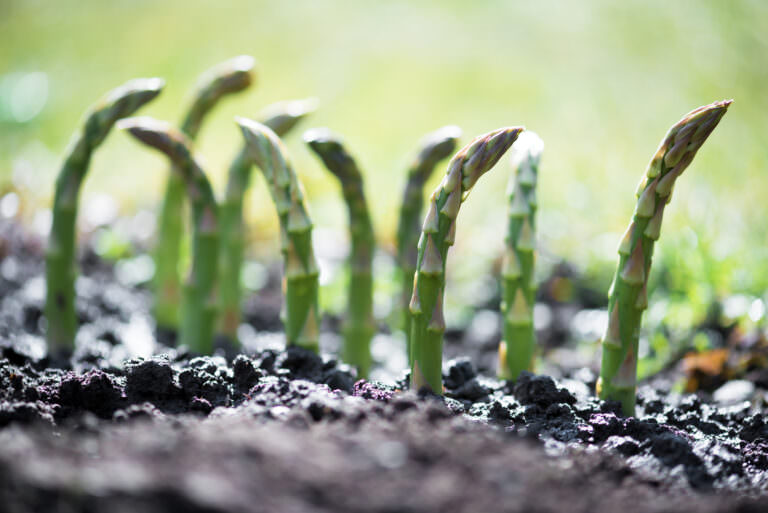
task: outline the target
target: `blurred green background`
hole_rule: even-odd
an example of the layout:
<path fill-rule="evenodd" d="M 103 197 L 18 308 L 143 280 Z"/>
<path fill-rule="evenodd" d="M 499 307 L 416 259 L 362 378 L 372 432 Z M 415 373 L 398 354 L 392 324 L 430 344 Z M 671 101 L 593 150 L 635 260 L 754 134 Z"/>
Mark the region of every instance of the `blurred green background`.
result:
<path fill-rule="evenodd" d="M 257 87 L 223 103 L 204 126 L 198 147 L 220 192 L 228 162 L 242 143 L 232 119 L 235 114 L 253 116 L 270 101 L 317 96 L 321 109 L 301 127 L 327 126 L 344 135 L 366 174 L 366 186 L 381 244 L 391 247 L 405 170 L 422 135 L 445 124 L 458 124 L 468 138 L 504 125 L 523 125 L 543 136 L 546 147 L 541 169 L 539 226 L 542 268 L 563 258 L 577 265 L 597 288 L 607 288 L 616 256 L 615 247 L 634 207 L 634 188 L 665 131 L 689 110 L 718 99 L 735 98 L 733 106 L 676 189 L 656 255 L 666 295 L 683 297 L 700 317 L 711 299 L 734 293 L 763 297 L 768 283 L 768 3 L 762 0 L 530 2 L 492 1 L 265 1 L 0 0 L 0 183 L 14 183 L 31 205 L 48 206 L 60 156 L 83 111 L 106 91 L 134 76 L 164 76 L 167 90 L 141 113 L 178 121 L 198 74 L 213 64 L 239 54 L 252 54 L 259 62 Z M 167 172 L 164 160 L 115 131 L 95 156 L 83 199 L 107 192 L 117 196 L 124 212 L 157 205 Z M 505 188 L 510 169 L 506 160 L 477 185 L 465 207 L 451 261 L 456 279 L 468 283 L 487 270 L 503 245 Z M 335 183 L 294 133 L 287 142 L 306 187 L 317 228 L 344 232 L 346 214 Z M 275 214 L 259 179 L 248 203 L 257 247 L 276 255 Z"/>

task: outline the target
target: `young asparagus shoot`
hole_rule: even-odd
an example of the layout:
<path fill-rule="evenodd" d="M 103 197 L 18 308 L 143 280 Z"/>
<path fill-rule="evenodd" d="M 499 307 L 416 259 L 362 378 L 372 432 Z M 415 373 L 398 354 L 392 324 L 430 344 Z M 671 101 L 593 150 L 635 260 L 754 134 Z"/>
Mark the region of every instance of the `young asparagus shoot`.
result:
<path fill-rule="evenodd" d="M 317 352 L 319 335 L 318 286 L 318 269 L 312 245 L 312 224 L 305 201 L 303 188 L 290 162 L 286 149 L 276 134 L 268 126 L 243 118 L 236 118 L 246 142 L 251 159 L 261 170 L 265 178 L 276 208 L 280 223 L 281 245 L 285 268 L 283 282 L 284 302 L 284 320 L 287 344 L 300 346 Z"/>
<path fill-rule="evenodd" d="M 182 177 L 191 206 L 192 222 L 192 261 L 190 273 L 182 292 L 179 338 L 180 343 L 201 354 L 211 354 L 213 347 L 213 334 L 216 311 L 215 282 L 217 267 L 219 234 L 218 229 L 218 211 L 211 186 L 202 168 L 193 155 L 189 139 L 169 124 L 150 118 L 131 118 L 120 121 L 118 127 L 127 131 L 139 141 L 164 153 L 171 161 L 173 171 Z"/>
<path fill-rule="evenodd" d="M 632 220 L 621 241 L 618 249 L 619 257 L 618 264 L 610 290 L 608 307 L 609 317 L 606 330 L 601 342 L 603 351 L 600 376 L 597 383 L 597 393 L 601 399 L 620 401 L 624 415 L 634 415 L 639 333 L 642 315 L 648 304 L 647 287 L 654 245 L 659 238 L 663 212 L 670 200 L 675 181 L 689 165 L 697 152 L 722 118 L 732 101 L 724 100 L 700 107 L 687 114 L 669 130 L 650 162 L 637 189 L 638 200 Z"/>
<path fill-rule="evenodd" d="M 499 129 L 478 137 L 458 152 L 449 163 L 446 175 L 431 197 L 418 245 L 417 265 L 414 280 L 413 294 L 409 306 L 411 314 L 411 388 L 418 390 L 426 388 L 437 394 L 442 394 L 442 350 L 445 325 L 443 314 L 443 298 L 445 287 L 446 260 L 449 247 L 454 244 L 457 218 L 461 204 L 478 179 L 495 165 L 524 129 L 520 127 L 508 127 Z"/>
<path fill-rule="evenodd" d="M 525 131 L 511 148 L 511 161 L 514 172 L 509 182 L 508 193 L 509 197 L 508 228 L 502 274 L 502 290 L 503 338 L 499 346 L 499 376 L 506 379 L 517 379 L 521 371 L 532 371 L 534 350 L 536 341 L 533 320 L 533 311 L 535 296 L 535 286 L 533 280 L 535 256 L 535 215 L 537 207 L 536 188 L 540 158 L 543 150 L 543 141 L 534 132 Z"/>
<path fill-rule="evenodd" d="M 220 292 L 220 312 L 218 332 L 232 342 L 237 342 L 237 331 L 241 318 L 241 302 L 242 294 L 240 279 L 245 247 L 245 229 L 243 209 L 244 194 L 250 184 L 252 162 L 245 143 L 229 167 L 228 180 L 225 197 L 220 207 L 220 217 L 221 237 L 219 282 Z M 286 134 L 302 120 L 316 109 L 316 99 L 282 101 L 269 106 L 260 114 L 260 119 L 280 137 Z"/>
<path fill-rule="evenodd" d="M 183 211 L 185 196 L 185 184 L 181 173 L 171 171 L 168 176 L 159 222 L 157 244 L 155 251 L 155 272 L 154 285 L 156 297 L 154 312 L 158 326 L 167 329 L 176 329 L 178 325 L 178 308 L 181 291 L 181 282 L 179 265 L 184 234 Z M 255 61 L 252 57 L 243 55 L 226 61 L 210 69 L 201 76 L 189 107 L 181 125 L 181 131 L 190 142 L 195 140 L 206 116 L 224 96 L 242 91 L 250 86 L 254 80 L 254 71 Z"/>
<path fill-rule="evenodd" d="M 45 311 L 48 324 L 47 339 L 51 349 L 66 351 L 73 349 L 77 323 L 75 307 L 76 249 L 76 222 L 80 189 L 88 170 L 92 153 L 106 137 L 116 121 L 122 117 L 129 116 L 160 93 L 165 82 L 158 78 L 132 80 L 110 92 L 86 114 L 83 128 L 74 135 L 66 151 L 66 157 L 56 182 L 53 210 L 53 217 L 46 257 L 46 279 L 47 287 Z"/>
<path fill-rule="evenodd" d="M 406 338 L 406 353 L 410 359 L 410 324 L 411 316 L 408 307 L 413 290 L 413 278 L 416 268 L 418 239 L 421 231 L 421 219 L 423 206 L 424 186 L 438 163 L 452 154 L 461 135 L 461 129 L 456 126 L 445 126 L 425 136 L 420 145 L 421 149 L 409 167 L 406 185 L 400 210 L 397 234 L 397 262 L 402 276 L 400 306 L 402 313 L 402 328 Z"/>
<path fill-rule="evenodd" d="M 371 364 L 370 341 L 376 331 L 373 315 L 373 287 L 372 266 L 375 247 L 375 237 L 370 215 L 364 192 L 363 178 L 358 166 L 345 147 L 340 137 L 325 129 L 314 129 L 304 133 L 304 140 L 323 162 L 326 168 L 339 180 L 348 211 L 351 248 L 349 259 L 350 278 L 348 292 L 348 310 L 342 329 L 344 340 L 342 359 L 357 368 L 359 378 L 367 378 Z"/>

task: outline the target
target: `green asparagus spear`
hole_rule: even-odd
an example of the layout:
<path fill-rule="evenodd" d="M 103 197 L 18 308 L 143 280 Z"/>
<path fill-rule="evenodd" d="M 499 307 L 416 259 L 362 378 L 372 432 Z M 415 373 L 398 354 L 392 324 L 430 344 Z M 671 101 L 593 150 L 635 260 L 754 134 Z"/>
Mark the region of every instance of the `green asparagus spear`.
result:
<path fill-rule="evenodd" d="M 732 101 L 725 100 L 698 108 L 689 113 L 669 130 L 651 161 L 637 189 L 638 202 L 631 222 L 618 248 L 619 260 L 609 294 L 609 320 L 602 341 L 603 350 L 600 377 L 597 383 L 597 392 L 600 398 L 619 401 L 626 416 L 634 415 L 635 405 L 638 344 L 642 314 L 647 306 L 647 284 L 652 258 L 654 242 L 659 238 L 664 208 L 670 200 L 675 181 L 690 164 L 698 150 L 717 125 Z"/>
<path fill-rule="evenodd" d="M 418 245 L 417 269 L 414 275 L 413 294 L 409 306 L 412 317 L 411 324 L 411 387 L 416 390 L 426 387 L 436 393 L 442 393 L 442 349 L 445 326 L 443 315 L 443 296 L 445 288 L 446 253 L 455 240 L 456 220 L 461 204 L 480 176 L 492 168 L 523 131 L 522 127 L 502 128 L 476 138 L 456 154 L 449 163 L 446 176 L 430 197 L 430 203 Z"/>
<path fill-rule="evenodd" d="M 237 339 L 237 329 L 240 323 L 242 293 L 240 283 L 240 278 L 244 252 L 244 237 L 243 200 L 245 192 L 250 183 L 252 161 L 248 155 L 247 146 L 244 145 L 230 165 L 225 199 L 220 206 L 220 221 L 222 242 L 220 250 L 220 296 L 221 308 L 219 322 L 219 333 L 235 343 Z M 269 106 L 261 113 L 260 118 L 265 120 L 264 124 L 270 128 L 281 138 L 305 117 L 315 110 L 317 102 L 313 99 L 280 102 Z"/>
<path fill-rule="evenodd" d="M 525 131 L 511 148 L 511 161 L 515 171 L 509 182 L 509 220 L 502 276 L 503 301 L 501 307 L 503 315 L 503 339 L 499 346 L 499 376 L 506 379 L 516 379 L 522 370 L 531 371 L 533 367 L 533 354 L 535 346 L 535 334 L 533 320 L 533 310 L 535 295 L 535 286 L 533 281 L 535 240 L 536 185 L 540 158 L 543 148 L 543 141 L 533 132 Z"/>
<path fill-rule="evenodd" d="M 68 147 L 65 160 L 56 182 L 52 224 L 46 256 L 46 278 L 47 288 L 45 312 L 48 324 L 47 339 L 52 349 L 67 350 L 73 347 L 77 324 L 75 308 L 75 294 L 76 262 L 75 255 L 76 221 L 80 188 L 88 170 L 92 153 L 106 137 L 116 121 L 131 114 L 158 95 L 164 86 L 163 79 L 153 78 L 132 80 L 107 94 L 104 99 L 90 110 L 86 117 L 83 129 L 74 136 Z"/>
<path fill-rule="evenodd" d="M 159 221 L 158 242 L 155 252 L 155 301 L 154 312 L 158 326 L 169 329 L 175 329 L 178 325 L 178 308 L 181 286 L 179 270 L 180 252 L 184 230 L 182 215 L 185 196 L 185 185 L 180 173 L 171 171 L 168 176 L 163 204 Z M 191 104 L 181 125 L 181 131 L 191 142 L 196 139 L 205 117 L 224 96 L 244 90 L 253 83 L 255 60 L 249 56 L 239 56 L 215 66 L 202 75 L 199 82 Z"/>
<path fill-rule="evenodd" d="M 182 178 L 191 207 L 192 219 L 192 263 L 190 273 L 182 292 L 179 338 L 180 343 L 201 354 L 211 354 L 213 347 L 213 333 L 216 311 L 215 282 L 218 254 L 218 211 L 211 186 L 202 168 L 193 155 L 190 141 L 180 132 L 172 128 L 170 124 L 149 118 L 131 118 L 120 121 L 118 127 L 127 131 L 141 142 L 166 154 L 172 163 L 171 169 Z"/>
<path fill-rule="evenodd" d="M 452 154 L 461 135 L 461 129 L 456 126 L 445 126 L 427 135 L 421 142 L 421 149 L 409 168 L 406 186 L 403 195 L 397 232 L 397 260 L 402 277 L 400 307 L 402 311 L 402 326 L 406 339 L 406 353 L 410 359 L 410 321 L 411 317 L 408 306 L 413 289 L 413 278 L 416 268 L 418 238 L 421 230 L 421 219 L 424 193 L 423 189 L 426 182 L 432 174 L 438 162 Z"/>
<path fill-rule="evenodd" d="M 304 133 L 304 140 L 323 162 L 326 168 L 339 180 L 348 211 L 351 248 L 349 259 L 350 277 L 348 293 L 348 311 L 342 329 L 344 337 L 343 360 L 357 368 L 359 378 L 367 378 L 371 364 L 370 341 L 375 331 L 373 312 L 373 287 L 372 266 L 375 247 L 375 236 L 365 196 L 362 175 L 355 161 L 345 148 L 341 138 L 326 129 L 315 129 Z"/>
<path fill-rule="evenodd" d="M 271 129 L 257 122 L 243 118 L 236 118 L 245 139 L 251 159 L 262 171 L 275 204 L 280 223 L 281 247 L 285 264 L 283 287 L 285 300 L 284 317 L 287 344 L 300 346 L 317 352 L 319 335 L 318 290 L 318 270 L 312 246 L 312 224 L 304 197 L 303 188 L 289 160 L 286 148 Z"/>

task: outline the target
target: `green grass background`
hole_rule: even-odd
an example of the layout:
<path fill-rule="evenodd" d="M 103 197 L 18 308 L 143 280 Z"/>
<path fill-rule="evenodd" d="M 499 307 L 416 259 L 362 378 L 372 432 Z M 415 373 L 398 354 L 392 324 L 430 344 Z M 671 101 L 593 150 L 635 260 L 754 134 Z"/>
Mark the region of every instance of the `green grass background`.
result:
<path fill-rule="evenodd" d="M 259 79 L 254 90 L 222 103 L 205 126 L 198 146 L 218 190 L 222 190 L 226 166 L 242 142 L 232 120 L 234 115 L 253 115 L 272 100 L 317 96 L 321 108 L 302 128 L 325 125 L 344 135 L 366 173 L 366 186 L 381 243 L 391 246 L 405 169 L 422 134 L 446 124 L 459 124 L 468 137 L 505 125 L 523 125 L 539 133 L 546 143 L 539 188 L 542 260 L 569 259 L 593 275 L 598 286 L 607 286 L 615 259 L 615 246 L 634 208 L 634 188 L 665 131 L 689 110 L 718 99 L 737 100 L 677 187 L 657 255 L 671 275 L 664 282 L 673 290 L 702 300 L 734 291 L 763 296 L 768 283 L 768 3 L 761 0 L 525 2 L 501 1 L 298 1 L 0 0 L 0 183 L 8 183 L 13 173 L 25 175 L 30 199 L 43 207 L 49 201 L 59 158 L 83 111 L 104 92 L 134 76 L 163 76 L 168 83 L 165 93 L 141 113 L 178 121 L 190 89 L 202 70 L 233 55 L 249 54 L 258 58 Z M 83 197 L 105 192 L 116 195 L 125 211 L 158 204 L 166 174 L 165 161 L 116 132 L 111 135 L 94 160 Z M 475 277 L 503 247 L 505 186 L 510 170 L 505 160 L 472 192 L 460 220 L 457 245 L 451 257 L 457 276 Z M 344 230 L 346 214 L 336 185 L 294 133 L 287 142 L 306 187 L 317 227 Z M 25 72 L 45 72 L 50 97 L 37 117 L 20 124 L 9 115 L 13 84 Z M 258 179 L 248 206 L 259 247 L 276 253 L 274 208 Z"/>

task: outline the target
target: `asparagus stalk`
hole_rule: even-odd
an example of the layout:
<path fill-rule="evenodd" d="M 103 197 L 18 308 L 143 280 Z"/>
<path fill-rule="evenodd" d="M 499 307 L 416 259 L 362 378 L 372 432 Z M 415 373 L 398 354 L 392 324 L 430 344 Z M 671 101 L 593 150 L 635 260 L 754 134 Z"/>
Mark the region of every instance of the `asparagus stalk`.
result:
<path fill-rule="evenodd" d="M 533 367 L 533 355 L 536 341 L 533 320 L 533 309 L 535 297 L 535 286 L 533 282 L 535 239 L 536 187 L 540 157 L 543 150 L 543 141 L 533 132 L 527 131 L 521 135 L 512 147 L 511 160 L 514 171 L 509 183 L 509 217 L 502 277 L 503 300 L 501 307 L 503 315 L 503 338 L 499 346 L 499 376 L 506 379 L 517 379 L 521 371 L 531 371 Z"/>
<path fill-rule="evenodd" d="M 461 204 L 480 176 L 492 168 L 523 131 L 521 127 L 499 129 L 478 137 L 458 152 L 449 163 L 446 175 L 431 197 L 418 245 L 417 269 L 414 275 L 413 294 L 409 306 L 411 314 L 411 387 L 418 390 L 425 387 L 436 393 L 442 393 L 442 349 L 445 326 L 443 315 L 443 300 L 447 251 L 455 241 L 456 220 Z"/>
<path fill-rule="evenodd" d="M 186 193 L 191 205 L 192 223 L 192 263 L 190 273 L 182 291 L 179 342 L 197 353 L 210 354 L 213 348 L 213 333 L 216 309 L 215 282 L 217 267 L 219 234 L 217 207 L 211 186 L 202 168 L 193 155 L 189 139 L 180 132 L 172 128 L 170 124 L 149 118 L 129 118 L 118 123 L 119 128 L 126 130 L 139 141 L 166 154 L 171 161 L 173 171 L 179 175 L 186 187 Z"/>
<path fill-rule="evenodd" d="M 348 311 L 342 329 L 344 340 L 342 359 L 346 362 L 356 367 L 359 377 L 367 378 L 371 364 L 370 341 L 375 331 L 373 312 L 373 286 L 372 267 L 375 244 L 374 232 L 364 192 L 363 178 L 358 166 L 343 144 L 341 138 L 326 129 L 315 129 L 305 133 L 304 140 L 323 162 L 326 168 L 339 180 L 348 211 L 351 248 L 349 259 L 350 277 L 348 292 Z"/>
<path fill-rule="evenodd" d="M 726 100 L 700 107 L 690 112 L 669 130 L 651 161 L 637 189 L 638 202 L 632 220 L 619 245 L 619 261 L 609 293 L 609 321 L 601 342 L 603 351 L 600 377 L 597 383 L 597 392 L 600 398 L 620 401 L 624 415 L 634 415 L 639 332 L 643 310 L 648 307 L 647 285 L 655 240 L 659 238 L 664 208 L 670 200 L 675 181 L 690 164 L 698 150 L 717 125 L 732 101 Z"/>
<path fill-rule="evenodd" d="M 319 325 L 318 298 L 318 270 L 312 246 L 312 224 L 304 197 L 303 188 L 289 160 L 286 148 L 271 129 L 257 122 L 243 118 L 236 118 L 245 139 L 250 157 L 263 173 L 275 204 L 280 223 L 281 237 L 281 249 L 285 265 L 283 288 L 285 300 L 284 317 L 287 344 L 300 346 L 318 352 Z"/>
<path fill-rule="evenodd" d="M 243 197 L 250 183 L 252 161 L 248 155 L 247 145 L 244 145 L 230 165 L 225 198 L 220 207 L 221 244 L 219 281 L 220 285 L 220 302 L 219 333 L 232 341 L 237 341 L 237 331 L 241 318 L 241 302 L 242 294 L 240 279 L 245 244 L 244 238 Z M 280 137 L 286 134 L 304 118 L 315 110 L 317 102 L 313 99 L 277 102 L 264 110 L 260 117 L 265 120 L 264 124 L 270 128 Z"/>
<path fill-rule="evenodd" d="M 406 353 L 410 359 L 410 321 L 411 317 L 408 306 L 413 290 L 413 278 L 416 268 L 418 238 L 421 230 L 421 219 L 423 204 L 423 187 L 432 174 L 438 162 L 452 154 L 461 135 L 461 129 L 456 126 L 445 126 L 427 135 L 421 142 L 421 149 L 410 166 L 400 211 L 397 233 L 397 261 L 402 277 L 400 304 L 402 315 L 402 326 L 406 339 Z"/>
<path fill-rule="evenodd" d="M 80 189 L 89 167 L 92 153 L 106 137 L 116 121 L 131 114 L 158 95 L 164 86 L 164 81 L 158 78 L 132 80 L 108 93 L 86 116 L 82 130 L 75 134 L 66 151 L 66 157 L 56 182 L 53 212 L 53 222 L 46 254 L 46 279 L 47 287 L 45 311 L 48 324 L 47 339 L 51 347 L 65 350 L 73 347 L 77 324 L 75 305 L 76 260 L 75 255 L 76 221 Z"/>
<path fill-rule="evenodd" d="M 158 229 L 158 242 L 155 252 L 155 300 L 154 313 L 158 326 L 168 329 L 175 329 L 178 325 L 178 309 L 181 286 L 179 270 L 180 252 L 184 230 L 182 215 L 185 195 L 185 184 L 181 173 L 171 171 L 168 176 Z M 202 75 L 199 82 L 191 104 L 181 124 L 181 131 L 190 142 L 196 139 L 205 117 L 224 96 L 241 91 L 250 86 L 254 79 L 253 70 L 255 62 L 251 56 L 239 56 L 215 66 Z"/>

